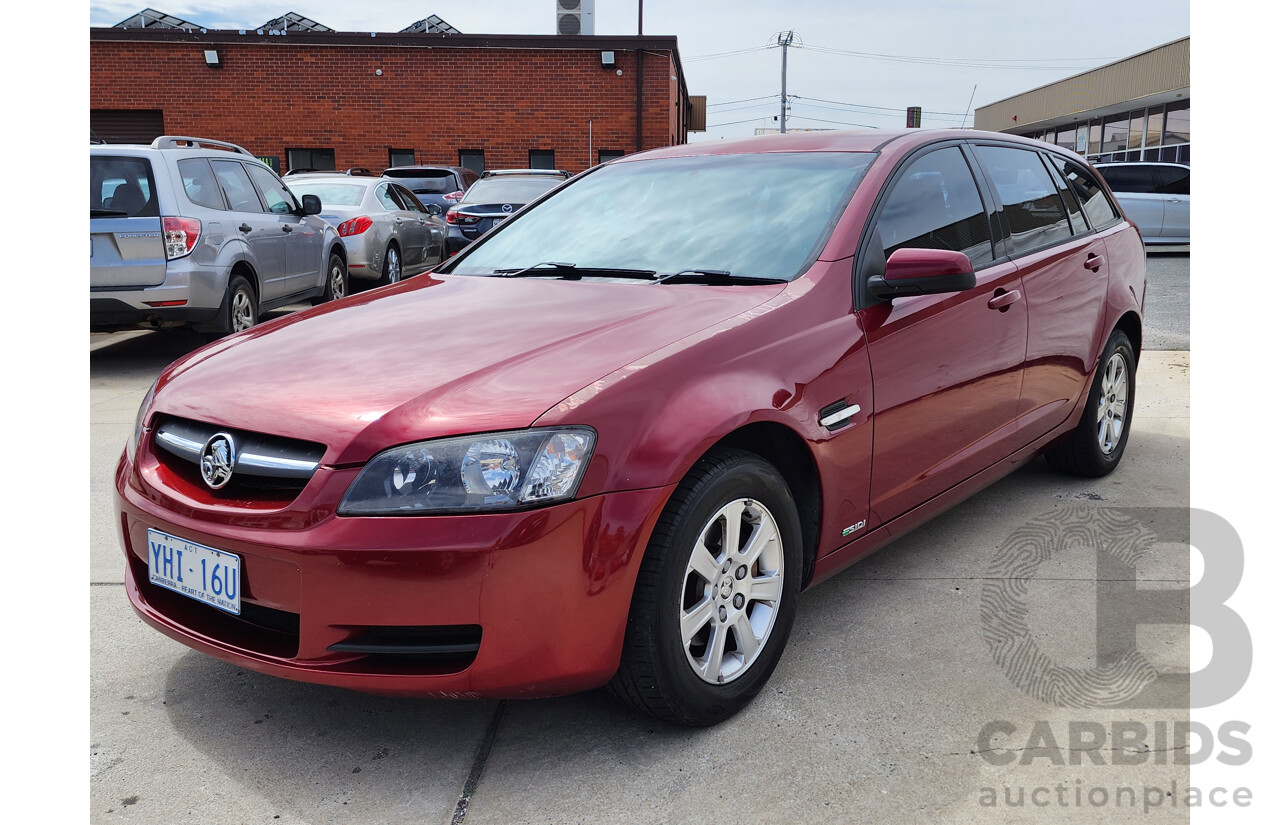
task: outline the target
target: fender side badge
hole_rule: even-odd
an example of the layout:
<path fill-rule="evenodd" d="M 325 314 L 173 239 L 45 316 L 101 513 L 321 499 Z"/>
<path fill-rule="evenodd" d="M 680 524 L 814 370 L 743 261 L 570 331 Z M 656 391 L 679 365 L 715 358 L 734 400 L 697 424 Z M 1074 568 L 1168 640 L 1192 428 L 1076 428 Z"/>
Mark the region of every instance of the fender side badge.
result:
<path fill-rule="evenodd" d="M 841 400 L 822 409 L 819 413 L 819 424 L 832 432 L 850 424 L 849 419 L 860 412 L 860 406 L 856 404 L 850 405 Z"/>

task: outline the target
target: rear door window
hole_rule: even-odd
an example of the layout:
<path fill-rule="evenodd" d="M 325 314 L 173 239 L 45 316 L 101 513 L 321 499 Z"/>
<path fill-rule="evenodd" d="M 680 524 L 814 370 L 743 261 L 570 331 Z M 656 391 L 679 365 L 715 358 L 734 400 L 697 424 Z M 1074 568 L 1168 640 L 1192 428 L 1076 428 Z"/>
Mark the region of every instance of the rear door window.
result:
<path fill-rule="evenodd" d="M 1013 147 L 981 145 L 974 148 L 993 183 L 1002 205 L 1014 253 L 1021 254 L 1069 239 L 1072 235 L 1063 201 L 1038 152 Z"/>
<path fill-rule="evenodd" d="M 232 211 L 243 212 L 264 212 L 263 207 L 243 165 L 235 161 L 213 160 L 210 165 Z"/>
<path fill-rule="evenodd" d="M 158 200 L 154 197 L 155 187 L 150 161 L 146 158 L 132 157 L 91 155 L 90 185 L 91 193 L 91 217 L 159 217 Z"/>
<path fill-rule="evenodd" d="M 976 268 L 993 260 L 992 239 L 987 214 L 971 171 L 961 149 L 953 146 L 932 152 L 912 162 L 895 184 L 885 204 L 876 226 L 887 257 L 900 248 L 946 249 L 965 253 Z"/>
<path fill-rule="evenodd" d="M 1158 168 L 1161 181 L 1159 193 L 1174 195 L 1190 195 L 1189 181 L 1190 169 L 1174 166 L 1163 166 Z"/>

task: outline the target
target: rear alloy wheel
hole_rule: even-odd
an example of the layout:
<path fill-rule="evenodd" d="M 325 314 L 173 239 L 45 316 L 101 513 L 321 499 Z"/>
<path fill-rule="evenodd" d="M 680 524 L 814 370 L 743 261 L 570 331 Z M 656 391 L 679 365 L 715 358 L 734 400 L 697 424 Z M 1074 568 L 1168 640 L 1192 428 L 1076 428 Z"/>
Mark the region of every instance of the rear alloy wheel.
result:
<path fill-rule="evenodd" d="M 387 248 L 384 262 L 383 275 L 380 284 L 387 285 L 398 283 L 401 279 L 402 275 L 402 269 L 400 255 L 397 247 L 392 245 Z"/>
<path fill-rule="evenodd" d="M 709 726 L 738 713 L 760 691 L 778 663 L 793 623 L 800 584 L 802 547 L 799 520 L 791 492 L 777 470 L 755 454 L 735 449 L 718 451 L 701 460 L 677 488 L 655 528 L 636 583 L 620 666 L 610 686 L 615 695 L 646 713 L 669 722 L 691 726 Z"/>
<path fill-rule="evenodd" d="M 1046 459 L 1054 469 L 1073 475 L 1088 477 L 1100 477 L 1108 474 L 1117 466 L 1123 454 L 1129 436 L 1134 399 L 1136 357 L 1128 336 L 1119 329 L 1111 334 L 1101 357 L 1079 425 L 1065 441 L 1046 452 Z"/>
<path fill-rule="evenodd" d="M 314 305 L 339 299 L 347 296 L 348 274 L 346 265 L 342 258 L 336 253 L 331 253 L 326 270 L 325 290 L 323 296 L 312 301 Z"/>
<path fill-rule="evenodd" d="M 232 278 L 228 288 L 227 314 L 223 326 L 227 334 L 233 334 L 250 328 L 257 323 L 257 310 L 256 297 L 252 288 L 248 281 L 242 276 L 237 275 Z"/>

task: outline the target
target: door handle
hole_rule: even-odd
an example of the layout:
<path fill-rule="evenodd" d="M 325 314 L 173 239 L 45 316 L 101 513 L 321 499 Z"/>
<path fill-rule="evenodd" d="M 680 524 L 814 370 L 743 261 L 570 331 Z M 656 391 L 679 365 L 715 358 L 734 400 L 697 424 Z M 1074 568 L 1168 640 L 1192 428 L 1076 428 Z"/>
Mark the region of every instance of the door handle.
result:
<path fill-rule="evenodd" d="M 989 300 L 987 304 L 988 308 L 1005 312 L 1015 303 L 1021 300 L 1022 296 L 1019 290 L 1006 291 L 1008 292 L 1001 291 Z"/>
<path fill-rule="evenodd" d="M 1105 259 L 1101 256 L 1094 253 L 1089 253 L 1083 266 L 1096 274 L 1105 262 Z"/>
<path fill-rule="evenodd" d="M 1169 198 L 1168 197 L 1167 202 L 1172 203 L 1180 203 L 1183 201 L 1179 198 L 1173 197 L 1175 198 Z"/>
<path fill-rule="evenodd" d="M 246 223 L 242 223 L 238 228 L 240 232 L 248 233 L 252 231 L 252 227 Z"/>

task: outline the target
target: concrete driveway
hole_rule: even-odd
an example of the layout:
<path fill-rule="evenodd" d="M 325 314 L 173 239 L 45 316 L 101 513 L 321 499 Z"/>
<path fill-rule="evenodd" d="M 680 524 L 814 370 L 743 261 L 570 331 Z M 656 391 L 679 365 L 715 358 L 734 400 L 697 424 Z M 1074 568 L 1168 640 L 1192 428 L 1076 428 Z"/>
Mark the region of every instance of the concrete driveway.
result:
<path fill-rule="evenodd" d="M 133 615 L 121 586 L 123 561 L 112 523 L 110 477 L 142 396 L 162 366 L 199 343 L 183 333 L 91 336 L 92 517 L 90 580 L 91 642 L 90 802 L 93 822 L 198 823 L 637 823 L 1102 822 L 1131 818 L 1187 821 L 1188 760 L 1170 731 L 1187 719 L 1186 703 L 1166 709 L 1069 707 L 1035 698 L 1014 661 L 999 663 L 992 644 L 1011 614 L 998 606 L 1013 592 L 1021 602 L 1026 635 L 1048 659 L 1069 670 L 1097 668 L 1108 654 L 1095 624 L 1102 554 L 1070 542 L 1029 572 L 1010 573 L 1008 551 L 1026 531 L 1066 524 L 1142 524 L 1159 536 L 1136 563 L 1133 587 L 1179 591 L 1189 585 L 1184 512 L 1189 502 L 1189 357 L 1184 351 L 1148 351 L 1141 356 L 1132 436 L 1121 468 L 1102 480 L 1065 479 L 1039 460 L 803 596 L 790 644 L 767 688 L 744 713 L 709 731 L 676 729 L 636 716 L 599 691 L 551 700 L 460 702 L 390 699 L 277 680 L 203 656 L 154 632 Z M 1188 627 L 1151 625 L 1137 628 L 1139 650 L 1162 676 L 1188 671 Z"/>

